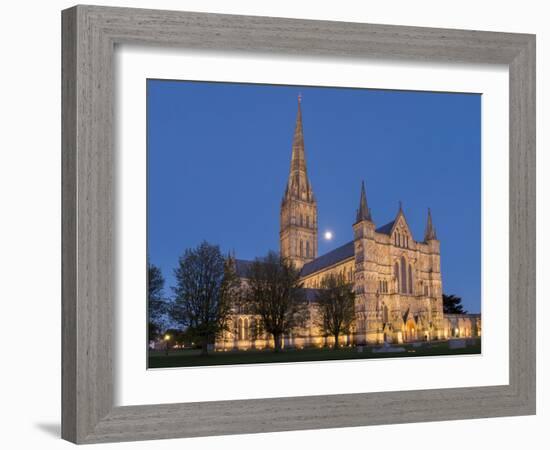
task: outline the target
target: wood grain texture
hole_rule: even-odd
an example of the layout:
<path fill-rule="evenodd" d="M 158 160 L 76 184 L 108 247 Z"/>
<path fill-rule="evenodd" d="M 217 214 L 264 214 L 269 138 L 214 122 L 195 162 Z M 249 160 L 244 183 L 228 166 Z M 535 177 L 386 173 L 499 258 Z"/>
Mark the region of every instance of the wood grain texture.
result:
<path fill-rule="evenodd" d="M 535 413 L 535 39 L 533 35 L 380 25 L 86 6 L 78 6 L 63 12 L 62 103 L 63 238 L 62 341 L 63 353 L 62 436 L 72 442 L 87 443 L 261 432 L 531 414 Z M 337 58 L 376 58 L 427 61 L 507 64 L 510 72 L 510 384 L 504 386 L 300 397 L 161 405 L 113 407 L 113 331 L 115 262 L 113 253 L 115 200 L 113 166 L 116 157 L 113 134 L 113 55 L 115 43 L 182 47 L 204 51 L 252 52 Z"/>
<path fill-rule="evenodd" d="M 75 34 L 76 28 L 76 9 L 66 11 L 62 18 L 62 34 L 64 38 L 62 42 L 62 219 L 62 436 L 72 441 L 76 440 L 76 424 L 75 420 L 77 407 L 76 403 L 76 366 L 77 354 L 75 345 L 77 296 L 76 285 L 76 269 L 77 265 L 76 250 L 76 212 L 77 208 L 76 195 L 76 79 L 76 63 L 77 59 Z"/>

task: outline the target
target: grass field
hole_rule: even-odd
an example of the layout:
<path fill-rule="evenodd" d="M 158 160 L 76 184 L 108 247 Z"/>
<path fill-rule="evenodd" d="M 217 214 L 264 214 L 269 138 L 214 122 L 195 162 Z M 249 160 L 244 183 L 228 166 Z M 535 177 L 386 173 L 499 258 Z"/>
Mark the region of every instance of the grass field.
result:
<path fill-rule="evenodd" d="M 449 349 L 449 342 L 437 342 L 424 344 L 418 348 L 410 344 L 396 346 L 406 348 L 406 352 L 394 353 L 373 353 L 373 347 L 364 347 L 362 353 L 355 347 L 347 347 L 336 350 L 325 348 L 312 348 L 300 350 L 288 349 L 275 354 L 272 350 L 257 351 L 252 350 L 244 351 L 212 352 L 207 356 L 200 356 L 200 350 L 189 349 L 172 350 L 166 355 L 164 351 L 149 351 L 149 368 L 160 368 L 242 364 L 265 363 L 296 362 L 334 360 L 365 359 L 371 358 L 412 357 L 475 354 L 481 354 L 481 339 L 476 339 L 473 344 L 461 349 Z"/>

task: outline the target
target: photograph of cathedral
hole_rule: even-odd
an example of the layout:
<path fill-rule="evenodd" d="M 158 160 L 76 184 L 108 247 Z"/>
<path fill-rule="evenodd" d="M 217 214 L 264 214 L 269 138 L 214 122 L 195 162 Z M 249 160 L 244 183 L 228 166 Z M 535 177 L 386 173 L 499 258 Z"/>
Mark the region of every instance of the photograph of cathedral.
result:
<path fill-rule="evenodd" d="M 331 245 L 336 233 L 325 225 L 321 214 L 330 215 L 328 204 L 339 200 L 319 198 L 313 178 L 328 186 L 339 181 L 333 178 L 338 171 L 314 163 L 315 151 L 306 151 L 305 139 L 316 132 L 312 121 L 304 128 L 304 99 L 308 88 L 300 88 L 295 100 L 293 134 L 288 136 L 286 180 L 283 186 L 272 182 L 270 175 L 273 169 L 257 160 L 263 171 L 264 185 L 247 186 L 247 158 L 224 158 L 229 166 L 245 166 L 238 181 L 245 189 L 235 189 L 234 204 L 246 203 L 254 189 L 279 195 L 278 207 L 269 209 L 275 202 L 249 202 L 247 220 L 234 219 L 245 227 L 255 227 L 278 218 L 278 233 L 269 243 L 277 242 L 278 248 L 267 248 L 258 241 L 258 254 L 242 258 L 238 242 L 230 242 L 231 236 L 218 229 L 228 225 L 233 217 L 217 215 L 218 204 L 231 202 L 231 186 L 218 185 L 200 199 L 201 189 L 186 192 L 211 205 L 211 217 L 203 219 L 218 223 L 211 235 L 199 228 L 195 245 L 181 248 L 181 243 L 150 236 L 156 226 L 148 228 L 149 246 L 157 242 L 165 249 L 176 247 L 180 254 L 172 270 L 170 288 L 164 288 L 169 272 L 157 263 L 155 252 L 148 248 L 149 367 L 307 361 L 380 357 L 427 356 L 480 353 L 482 332 L 480 304 L 467 303 L 468 310 L 477 309 L 474 313 L 467 312 L 460 296 L 448 294 L 443 281 L 448 277 L 442 259 L 451 260 L 455 256 L 446 252 L 455 248 L 460 264 L 468 264 L 461 253 L 461 244 L 452 246 L 439 236 L 438 209 L 429 207 L 410 209 L 399 199 L 407 196 L 422 173 L 430 173 L 430 169 L 405 168 L 406 178 L 400 179 L 392 168 L 400 161 L 387 160 L 387 164 L 373 168 L 367 164 L 361 171 L 362 160 L 348 159 L 349 166 L 356 166 L 361 178 L 345 180 L 346 185 L 352 186 L 355 207 L 348 209 L 339 231 L 340 245 Z M 373 204 L 373 192 L 380 190 L 373 183 L 377 178 L 400 194 L 393 204 L 393 214 L 384 222 Z M 419 180 L 419 186 L 428 186 L 425 197 L 445 195 L 445 185 L 434 187 L 437 176 L 431 180 Z M 150 206 L 160 192 L 152 183 L 155 177 L 148 176 L 148 224 L 153 223 Z M 221 114 L 219 133 L 229 133 L 237 117 Z M 151 147 L 148 152 L 148 163 L 155 172 L 155 153 Z M 479 212 L 470 219 L 472 229 L 479 225 Z M 455 242 L 465 238 L 444 232 L 444 236 Z M 479 159 L 479 144 L 467 148 Z M 417 125 L 412 130 L 431 142 L 430 134 L 419 133 Z M 408 214 L 414 216 L 416 230 L 409 225 Z M 451 209 L 443 201 L 442 218 Z M 479 257 L 479 247 L 473 245 L 472 254 Z M 178 129 L 186 122 L 182 120 L 171 125 Z M 254 233 L 245 231 L 241 234 L 250 240 Z M 216 123 L 210 123 L 212 133 L 216 134 Z M 186 211 L 184 218 L 194 217 L 192 211 Z M 479 106 L 478 98 L 473 100 L 473 110 Z M 176 188 L 174 205 L 180 204 Z M 425 204 L 430 200 L 420 198 L 416 203 Z M 149 112 L 148 125 L 156 119 Z M 323 172 L 314 176 L 312 166 Z M 185 177 L 190 171 L 182 169 L 180 177 Z M 252 154 L 257 143 L 250 140 Z M 418 231 L 421 219 L 423 223 L 422 235 Z M 419 162 L 424 167 L 430 163 L 425 160 Z M 216 164 L 215 151 L 210 160 Z M 170 212 L 162 211 L 168 221 Z"/>

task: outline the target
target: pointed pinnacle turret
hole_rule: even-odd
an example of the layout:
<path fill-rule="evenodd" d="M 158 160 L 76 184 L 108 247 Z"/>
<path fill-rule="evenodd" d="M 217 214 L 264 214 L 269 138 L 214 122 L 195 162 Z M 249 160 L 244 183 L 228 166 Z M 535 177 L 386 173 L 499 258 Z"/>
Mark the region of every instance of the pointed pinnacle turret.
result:
<path fill-rule="evenodd" d="M 360 201 L 359 209 L 357 211 L 356 219 L 356 223 L 365 220 L 372 222 L 372 217 L 370 209 L 367 203 L 365 185 L 364 181 L 362 181 Z"/>
<path fill-rule="evenodd" d="M 428 214 L 424 240 L 426 242 L 430 240 L 436 240 L 437 238 L 435 227 L 434 228 L 432 220 L 431 211 L 429 207 L 428 209 Z"/>

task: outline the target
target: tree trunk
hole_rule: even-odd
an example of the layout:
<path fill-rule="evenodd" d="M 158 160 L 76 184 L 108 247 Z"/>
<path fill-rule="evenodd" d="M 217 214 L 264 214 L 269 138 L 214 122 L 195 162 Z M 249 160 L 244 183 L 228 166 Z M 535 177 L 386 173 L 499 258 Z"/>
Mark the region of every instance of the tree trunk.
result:
<path fill-rule="evenodd" d="M 334 348 L 335 350 L 339 348 L 339 334 L 341 333 L 337 332 L 334 335 L 335 340 L 334 344 Z"/>
<path fill-rule="evenodd" d="M 207 356 L 208 354 L 208 336 L 207 336 L 202 339 L 201 350 L 201 356 Z"/>
<path fill-rule="evenodd" d="M 273 334 L 274 340 L 274 350 L 275 352 L 279 352 L 281 350 L 282 344 L 281 339 L 282 341 L 282 335 L 278 334 Z"/>

